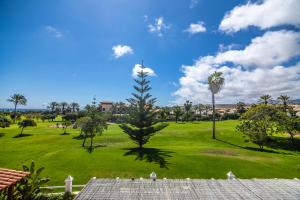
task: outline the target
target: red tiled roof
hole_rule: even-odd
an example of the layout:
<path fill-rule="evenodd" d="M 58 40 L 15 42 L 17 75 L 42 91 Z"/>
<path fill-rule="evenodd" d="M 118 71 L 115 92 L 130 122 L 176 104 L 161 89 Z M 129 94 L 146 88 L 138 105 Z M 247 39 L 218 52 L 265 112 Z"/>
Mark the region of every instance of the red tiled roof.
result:
<path fill-rule="evenodd" d="M 0 169 L 0 190 L 4 189 L 14 184 L 30 174 L 29 172 L 19 171 L 9 169 L 1 168 Z"/>

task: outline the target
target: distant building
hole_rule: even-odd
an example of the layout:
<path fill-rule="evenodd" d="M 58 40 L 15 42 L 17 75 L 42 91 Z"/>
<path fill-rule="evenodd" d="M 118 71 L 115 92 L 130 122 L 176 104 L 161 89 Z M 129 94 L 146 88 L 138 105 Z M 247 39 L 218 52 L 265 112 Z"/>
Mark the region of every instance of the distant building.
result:
<path fill-rule="evenodd" d="M 113 105 L 113 102 L 107 101 L 101 101 L 100 104 L 100 108 L 102 112 L 106 112 L 110 111 Z"/>

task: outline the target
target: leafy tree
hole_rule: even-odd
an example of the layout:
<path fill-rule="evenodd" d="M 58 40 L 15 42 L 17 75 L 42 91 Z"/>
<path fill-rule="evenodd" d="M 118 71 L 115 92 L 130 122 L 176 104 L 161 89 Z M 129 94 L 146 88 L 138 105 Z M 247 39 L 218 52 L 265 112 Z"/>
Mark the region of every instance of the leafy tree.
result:
<path fill-rule="evenodd" d="M 27 200 L 39 200 L 41 197 L 41 187 L 45 185 L 51 179 L 47 178 L 41 178 L 40 176 L 44 169 L 44 167 L 43 167 L 36 169 L 35 163 L 32 161 L 30 166 L 23 166 L 23 170 L 30 173 L 31 174 L 24 178 L 18 183 L 17 182 L 16 188 L 14 194 L 14 199 Z"/>
<path fill-rule="evenodd" d="M 185 118 L 186 116 L 186 121 L 190 121 L 189 120 L 191 116 L 191 114 L 192 102 L 188 100 L 184 103 L 185 115 L 186 115 Z"/>
<path fill-rule="evenodd" d="M 242 114 L 246 112 L 246 107 L 245 109 L 246 104 L 243 102 L 238 102 L 236 105 L 236 111 L 238 114 Z"/>
<path fill-rule="evenodd" d="M 5 128 L 10 126 L 11 122 L 9 119 L 2 115 L 0 115 L 0 126 L 1 128 Z"/>
<path fill-rule="evenodd" d="M 261 150 L 263 150 L 264 146 L 268 140 L 271 135 L 278 132 L 279 131 L 278 127 L 278 123 L 277 123 L 280 116 L 280 112 L 275 106 L 262 104 L 264 105 L 258 105 L 254 107 L 252 107 L 243 114 L 240 119 L 242 120 L 240 124 L 237 126 L 237 130 L 241 132 L 244 136 L 249 138 L 252 142 L 258 145 Z"/>
<path fill-rule="evenodd" d="M 25 98 L 26 97 L 20 94 L 15 94 L 11 96 L 10 97 L 7 101 L 12 102 L 14 105 L 14 114 L 13 123 L 15 123 L 16 119 L 16 112 L 17 106 L 18 104 L 22 105 L 26 105 L 27 101 L 27 99 Z"/>
<path fill-rule="evenodd" d="M 156 116 L 156 112 L 154 112 L 153 108 L 156 101 L 149 92 L 151 88 L 149 84 L 151 82 L 147 80 L 147 73 L 143 69 L 138 72 L 138 79 L 134 79 L 137 84 L 134 88 L 137 93 L 132 93 L 133 97 L 126 100 L 130 103 L 131 107 L 129 112 L 128 121 L 129 124 L 125 124 L 119 125 L 123 130 L 133 141 L 139 145 L 139 148 L 142 148 L 144 144 L 146 144 L 153 135 L 158 131 L 166 127 L 168 125 L 163 123 L 157 125 Z"/>
<path fill-rule="evenodd" d="M 23 132 L 24 128 L 32 126 L 31 127 L 37 126 L 36 122 L 33 120 L 29 119 L 25 119 L 18 123 L 19 127 L 20 129 L 21 127 L 21 131 L 19 135 L 17 136 L 22 136 L 23 134 Z"/>
<path fill-rule="evenodd" d="M 95 104 L 87 106 L 86 105 L 87 111 L 87 116 L 81 118 L 77 120 L 77 124 L 81 129 L 84 134 L 84 140 L 82 145 L 84 148 L 87 137 L 88 138 L 90 138 L 90 144 L 89 149 L 92 150 L 93 148 L 93 139 L 96 135 L 97 134 L 101 135 L 106 128 L 107 130 L 107 123 L 106 125 L 107 120 L 104 113 L 101 112 L 97 110 L 97 108 Z"/>
<path fill-rule="evenodd" d="M 288 133 L 290 136 L 291 141 L 294 142 L 294 136 L 300 133 L 300 119 L 295 116 L 289 115 L 285 112 L 281 112 L 279 117 L 278 118 L 278 122 L 281 127 L 281 131 L 282 130 Z"/>
<path fill-rule="evenodd" d="M 270 95 L 266 94 L 267 95 L 262 95 L 259 100 L 259 102 L 264 103 L 262 104 L 267 105 L 272 99 L 272 97 Z"/>
<path fill-rule="evenodd" d="M 225 80 L 223 76 L 222 72 L 215 72 L 208 77 L 209 90 L 210 90 L 212 94 L 212 98 L 213 118 L 213 134 L 212 138 L 215 139 L 215 119 L 216 115 L 215 106 L 215 94 L 217 94 L 221 90 Z"/>
<path fill-rule="evenodd" d="M 178 120 L 182 114 L 182 111 L 180 106 L 175 106 L 173 110 L 174 116 L 175 114 L 175 120 L 177 124 Z"/>

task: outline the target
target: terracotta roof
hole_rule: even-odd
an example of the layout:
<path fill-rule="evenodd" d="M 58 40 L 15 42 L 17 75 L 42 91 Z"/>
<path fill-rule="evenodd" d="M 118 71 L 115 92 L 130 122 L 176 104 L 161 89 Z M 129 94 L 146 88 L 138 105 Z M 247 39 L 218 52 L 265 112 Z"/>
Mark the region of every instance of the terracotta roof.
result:
<path fill-rule="evenodd" d="M 23 178 L 30 174 L 29 172 L 19 171 L 9 169 L 1 168 L 0 169 L 0 190 L 4 189 L 10 186 L 15 184 L 15 183 L 19 181 Z"/>

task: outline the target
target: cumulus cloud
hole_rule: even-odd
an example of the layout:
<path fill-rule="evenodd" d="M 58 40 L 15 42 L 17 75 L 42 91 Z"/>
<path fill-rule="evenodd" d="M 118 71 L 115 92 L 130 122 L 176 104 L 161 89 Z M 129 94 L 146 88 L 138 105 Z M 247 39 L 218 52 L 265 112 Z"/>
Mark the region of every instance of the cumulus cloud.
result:
<path fill-rule="evenodd" d="M 204 26 L 204 22 L 201 21 L 196 23 L 191 23 L 189 27 L 184 31 L 187 32 L 191 34 L 195 34 L 199 33 L 204 32 L 206 31 L 206 27 Z"/>
<path fill-rule="evenodd" d="M 154 23 L 153 24 L 149 24 L 148 27 L 148 31 L 151 33 L 157 34 L 160 38 L 161 37 L 163 36 L 163 32 L 164 32 L 171 27 L 171 25 L 164 22 L 164 18 L 163 17 L 159 17 L 157 18 L 156 18 Z"/>
<path fill-rule="evenodd" d="M 228 33 L 232 32 L 236 32 L 242 29 L 245 29 L 250 26 L 254 26 L 258 27 L 262 29 L 266 29 L 272 27 L 283 25 L 292 25 L 300 28 L 300 0 L 264 0 L 253 3 L 249 2 L 244 5 L 237 6 L 225 15 L 219 26 L 219 29 Z"/>
<path fill-rule="evenodd" d="M 133 50 L 130 46 L 124 45 L 119 45 L 121 44 L 117 45 L 116 45 L 112 47 L 114 57 L 117 58 L 121 57 L 127 54 L 133 54 Z"/>
<path fill-rule="evenodd" d="M 149 77 L 150 76 L 156 76 L 156 75 L 153 69 L 144 66 L 144 67 L 143 69 L 141 64 L 135 64 L 135 65 L 132 70 L 132 75 L 133 77 L 137 77 L 138 73 L 139 72 L 143 71 L 147 73 Z"/>
<path fill-rule="evenodd" d="M 283 30 L 279 31 L 268 31 L 262 36 L 254 38 L 248 46 L 241 50 L 230 50 L 218 53 L 212 60 L 213 63 L 219 63 L 230 62 L 242 65 L 246 67 L 271 67 L 282 63 L 287 61 L 296 56 L 300 55 L 300 33 L 298 32 Z"/>
<path fill-rule="evenodd" d="M 219 71 L 223 72 L 225 79 L 225 84 L 217 99 L 218 103 L 234 103 L 238 101 L 255 102 L 259 96 L 266 93 L 276 97 L 282 94 L 286 94 L 296 98 L 300 98 L 300 62 L 292 66 L 286 66 L 283 64 L 296 56 L 300 55 L 300 39 L 299 32 L 287 31 L 283 30 L 281 31 L 267 32 L 261 37 L 254 38 L 250 44 L 241 50 L 229 50 L 217 53 L 215 56 L 207 56 L 199 58 L 193 66 L 182 66 L 184 76 L 179 79 L 180 86 L 174 94 L 177 103 L 181 103 L 187 99 L 196 102 L 210 103 L 211 94 L 208 88 L 207 77 L 215 71 Z"/>
<path fill-rule="evenodd" d="M 62 32 L 56 28 L 52 26 L 49 25 L 45 27 L 45 30 L 51 34 L 55 37 L 58 38 L 62 38 L 64 36 Z"/>
<path fill-rule="evenodd" d="M 266 69 L 257 68 L 253 70 L 244 70 L 240 67 L 234 67 L 222 66 L 218 67 L 207 64 L 201 59 L 192 66 L 183 66 L 184 76 L 179 80 L 180 88 L 174 93 L 177 103 L 181 103 L 186 100 L 190 100 L 194 102 L 210 103 L 211 94 L 209 90 L 208 91 L 207 77 L 215 71 L 219 71 L 223 72 L 225 79 L 225 85 L 219 94 L 217 94 L 217 103 L 236 103 L 237 101 L 256 102 L 259 96 L 263 94 L 269 94 L 275 97 L 279 96 L 281 94 L 286 94 L 291 96 L 294 98 L 299 98 L 300 88 L 300 63 L 294 66 L 287 67 L 281 66 L 276 66 Z"/>

